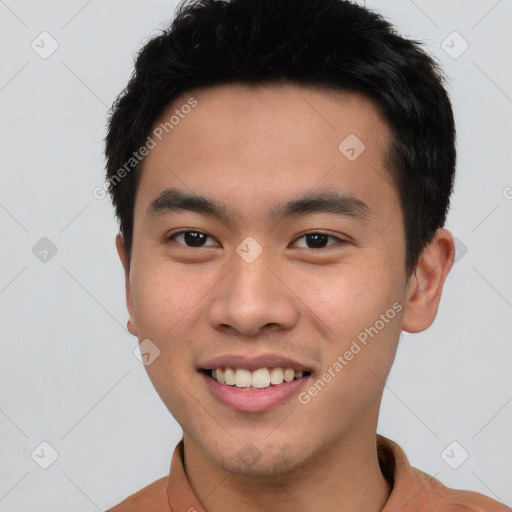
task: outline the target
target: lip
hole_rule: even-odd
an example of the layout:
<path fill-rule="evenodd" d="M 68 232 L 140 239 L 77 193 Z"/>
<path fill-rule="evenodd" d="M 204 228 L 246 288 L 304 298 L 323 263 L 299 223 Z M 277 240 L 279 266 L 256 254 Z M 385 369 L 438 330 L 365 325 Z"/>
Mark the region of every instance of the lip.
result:
<path fill-rule="evenodd" d="M 297 361 L 290 358 L 273 354 L 264 354 L 259 356 L 249 357 L 242 355 L 226 355 L 218 356 L 201 362 L 197 365 L 199 370 L 207 370 L 230 367 L 236 369 L 245 369 L 253 371 L 262 368 L 291 368 L 297 371 L 306 371 L 313 373 L 313 368 L 305 365 Z"/>
<path fill-rule="evenodd" d="M 249 390 L 235 387 L 220 383 L 203 372 L 200 372 L 211 394 L 222 403 L 234 410 L 246 412 L 261 412 L 270 410 L 282 404 L 300 391 L 307 383 L 311 377 L 311 375 L 280 384 L 259 390 Z"/>

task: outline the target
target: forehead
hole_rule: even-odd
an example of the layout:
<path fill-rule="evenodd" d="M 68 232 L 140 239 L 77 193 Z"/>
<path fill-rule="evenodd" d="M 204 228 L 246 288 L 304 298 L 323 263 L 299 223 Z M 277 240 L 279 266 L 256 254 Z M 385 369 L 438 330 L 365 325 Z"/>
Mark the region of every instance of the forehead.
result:
<path fill-rule="evenodd" d="M 333 187 L 348 196 L 365 196 L 370 202 L 382 199 L 383 193 L 394 194 L 389 174 L 384 167 L 384 156 L 390 140 L 390 132 L 372 101 L 360 94 L 292 85 L 251 86 L 231 84 L 190 91 L 180 96 L 168 106 L 154 125 L 152 132 L 155 146 L 145 158 L 137 199 L 146 206 L 167 188 L 177 186 L 192 193 L 215 197 L 224 203 L 243 202 L 245 213 L 254 213 L 257 205 L 299 195 L 319 187 L 323 190 Z"/>
<path fill-rule="evenodd" d="M 301 156 L 304 151 L 319 143 L 337 152 L 339 143 L 349 135 L 356 135 L 371 151 L 377 142 L 386 145 L 390 133 L 374 102 L 360 93 L 288 84 L 249 85 L 227 84 L 183 93 L 168 106 L 154 125 L 164 127 L 171 118 L 178 123 L 162 135 L 168 142 L 177 144 L 192 134 L 199 137 L 194 141 L 194 147 L 206 150 L 227 146 L 231 149 L 241 150 L 243 144 L 248 152 L 258 149 L 272 149 L 278 146 L 284 157 Z M 191 110 L 185 107 L 194 99 L 198 104 Z M 182 110 L 189 112 L 179 118 L 175 115 Z M 182 147 L 184 156 L 191 156 L 187 151 L 189 147 Z M 203 155 L 190 150 L 195 157 Z"/>

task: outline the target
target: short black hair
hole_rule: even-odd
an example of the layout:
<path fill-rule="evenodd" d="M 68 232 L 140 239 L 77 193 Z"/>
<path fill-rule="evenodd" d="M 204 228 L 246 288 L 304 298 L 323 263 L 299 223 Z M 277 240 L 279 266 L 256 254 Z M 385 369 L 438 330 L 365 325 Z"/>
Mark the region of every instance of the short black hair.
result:
<path fill-rule="evenodd" d="M 133 237 L 134 206 L 142 161 L 133 160 L 133 153 L 143 145 L 166 106 L 187 91 L 219 85 L 236 83 L 254 85 L 286 83 L 362 93 L 373 101 L 392 132 L 392 141 L 385 156 L 386 167 L 393 179 L 401 203 L 406 241 L 406 271 L 412 273 L 424 248 L 445 223 L 454 181 L 456 153 L 453 111 L 444 83 L 445 78 L 438 64 L 422 47 L 422 43 L 402 37 L 386 19 L 376 12 L 346 0 L 184 0 L 177 8 L 172 22 L 140 50 L 135 60 L 135 69 L 126 87 L 116 99 L 110 111 L 105 145 L 107 182 L 130 262 Z M 133 162 L 133 170 L 125 169 L 128 161 Z"/>

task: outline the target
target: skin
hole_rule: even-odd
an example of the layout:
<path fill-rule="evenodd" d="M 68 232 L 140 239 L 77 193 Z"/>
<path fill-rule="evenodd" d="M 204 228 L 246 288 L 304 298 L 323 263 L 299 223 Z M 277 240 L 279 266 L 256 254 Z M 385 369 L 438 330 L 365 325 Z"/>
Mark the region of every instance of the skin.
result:
<path fill-rule="evenodd" d="M 453 263 L 455 251 L 451 234 L 442 228 L 424 251 L 412 276 L 406 273 L 403 219 L 397 193 L 383 162 L 391 134 L 372 102 L 360 94 L 286 85 L 247 86 L 226 85 L 189 92 L 169 105 L 161 120 L 165 120 L 192 95 L 199 103 L 146 157 L 136 198 L 132 257 L 129 263 L 121 235 L 115 241 L 125 271 L 129 331 L 141 341 L 148 337 L 162 352 L 147 370 L 154 387 L 183 430 L 186 474 L 196 495 L 209 512 L 313 510 L 381 511 L 391 491 L 379 468 L 375 440 L 379 409 L 384 385 L 395 356 L 401 330 L 417 333 L 429 327 L 435 319 L 445 279 Z M 396 302 L 402 308 L 368 343 L 306 406 L 295 397 L 264 413 L 233 411 L 210 394 L 197 368 L 200 361 L 222 354 L 278 354 L 290 357 L 312 368 L 311 385 L 348 350 L 359 333 L 376 322 Z M 274 206 L 304 193 L 337 190 L 365 202 L 371 212 L 367 218 L 340 217 L 327 213 L 316 213 L 270 222 L 265 215 Z M 230 217 L 229 223 L 188 210 L 153 216 L 147 214 L 148 205 L 169 186 L 224 202 Z M 337 148 L 349 134 L 356 134 L 367 148 L 355 161 L 349 161 Z M 235 252 L 238 245 L 250 235 L 264 250 L 256 260 L 249 264 Z M 169 235 L 186 228 L 208 234 L 201 247 L 188 247 L 183 236 L 169 242 Z M 324 248 L 316 248 L 302 235 L 317 229 L 339 239 L 324 239 Z M 251 443 L 252 464 L 243 460 Z"/>

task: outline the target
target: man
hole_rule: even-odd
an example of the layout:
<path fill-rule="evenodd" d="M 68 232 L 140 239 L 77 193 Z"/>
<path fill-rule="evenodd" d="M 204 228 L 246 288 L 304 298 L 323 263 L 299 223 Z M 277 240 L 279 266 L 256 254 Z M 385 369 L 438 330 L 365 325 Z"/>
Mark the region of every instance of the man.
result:
<path fill-rule="evenodd" d="M 417 43 L 400 37 L 385 20 L 365 8 L 343 0 L 200 0 L 181 5 L 170 28 L 147 44 L 137 58 L 134 75 L 114 105 L 106 139 L 107 181 L 120 223 L 116 244 L 125 271 L 129 331 L 140 340 L 152 384 L 183 430 L 183 439 L 173 452 L 170 473 L 109 510 L 114 511 L 272 511 L 313 510 L 355 512 L 506 511 L 510 508 L 474 492 L 451 490 L 432 477 L 412 467 L 398 444 L 375 433 L 383 389 L 394 358 L 401 331 L 421 332 L 435 320 L 445 279 L 454 261 L 454 240 L 444 226 L 454 179 L 455 158 L 453 113 L 438 68 Z"/>

